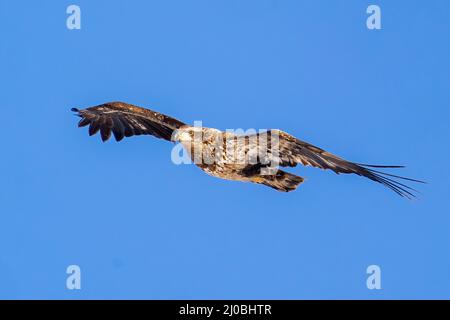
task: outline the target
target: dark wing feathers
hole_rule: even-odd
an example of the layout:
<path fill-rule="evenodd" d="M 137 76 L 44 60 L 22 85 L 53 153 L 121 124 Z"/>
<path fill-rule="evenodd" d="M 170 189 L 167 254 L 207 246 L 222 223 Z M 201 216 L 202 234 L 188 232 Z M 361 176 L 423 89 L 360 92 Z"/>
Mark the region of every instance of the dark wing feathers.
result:
<path fill-rule="evenodd" d="M 160 139 L 170 140 L 172 135 L 173 131 L 179 128 L 185 124 L 178 120 L 151 110 L 120 102 L 112 102 L 81 110 L 74 108 L 72 109 L 81 119 L 78 125 L 80 127 L 84 127 L 89 125 L 89 135 L 93 135 L 99 132 L 103 141 L 107 141 L 113 133 L 116 141 L 120 141 L 125 137 L 130 137 L 136 135 L 152 135 Z"/>
<path fill-rule="evenodd" d="M 124 138 L 125 134 L 125 127 L 119 117 L 113 117 L 112 120 L 113 122 L 112 131 L 116 140 L 116 141 L 120 141 Z"/>
<path fill-rule="evenodd" d="M 347 161 L 322 149 L 300 140 L 284 132 L 277 130 L 271 130 L 268 134 L 278 136 L 277 153 L 278 151 L 278 160 L 281 167 L 294 167 L 298 164 L 331 170 L 338 174 L 344 173 L 348 174 L 352 173 L 365 177 L 382 184 L 389 188 L 401 196 L 406 197 L 410 199 L 415 197 L 414 192 L 418 192 L 407 185 L 391 178 L 411 181 L 421 183 L 426 183 L 418 180 L 403 177 L 378 171 L 370 168 L 400 168 L 403 166 L 384 166 L 360 164 Z M 275 147 L 269 144 L 272 149 Z"/>

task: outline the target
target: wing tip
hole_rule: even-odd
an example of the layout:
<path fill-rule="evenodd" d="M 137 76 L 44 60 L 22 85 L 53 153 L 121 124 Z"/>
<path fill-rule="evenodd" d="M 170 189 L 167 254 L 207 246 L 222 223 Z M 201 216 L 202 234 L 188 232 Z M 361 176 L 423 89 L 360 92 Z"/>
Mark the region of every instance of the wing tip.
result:
<path fill-rule="evenodd" d="M 399 195 L 408 199 L 413 200 L 418 198 L 418 194 L 422 194 L 421 192 L 394 179 L 393 178 L 419 183 L 426 184 L 426 182 L 424 181 L 409 178 L 391 174 L 371 169 L 369 168 L 403 168 L 403 166 L 379 166 L 363 165 L 359 165 L 363 170 L 362 175 L 363 175 L 370 179 L 380 183 L 391 189 Z"/>
<path fill-rule="evenodd" d="M 70 110 L 76 114 L 73 115 L 80 117 L 82 117 L 80 110 L 77 108 L 71 108 Z"/>
<path fill-rule="evenodd" d="M 406 168 L 406 166 L 402 165 L 374 165 L 368 164 L 356 163 L 357 165 L 365 167 L 374 168 Z"/>

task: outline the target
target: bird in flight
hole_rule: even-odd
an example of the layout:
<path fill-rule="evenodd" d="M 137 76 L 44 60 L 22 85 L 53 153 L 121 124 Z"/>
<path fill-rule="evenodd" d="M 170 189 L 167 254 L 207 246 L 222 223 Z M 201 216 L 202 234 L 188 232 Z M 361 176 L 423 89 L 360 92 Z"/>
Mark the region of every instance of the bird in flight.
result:
<path fill-rule="evenodd" d="M 348 161 L 341 158 L 322 149 L 300 140 L 285 132 L 273 129 L 243 135 L 227 131 L 223 132 L 213 128 L 191 126 L 171 117 L 148 109 L 122 102 L 111 102 L 80 110 L 76 108 L 70 109 L 82 119 L 78 122 L 79 127 L 89 126 L 89 135 L 94 135 L 100 131 L 101 138 L 105 143 L 113 134 L 117 142 L 126 137 L 141 135 L 151 135 L 164 140 L 181 143 L 186 151 L 197 166 L 208 174 L 219 178 L 261 184 L 283 192 L 293 191 L 303 182 L 304 178 L 279 169 L 279 167 L 294 167 L 298 164 L 331 170 L 338 174 L 355 174 L 379 183 L 387 187 L 399 195 L 411 199 L 415 197 L 415 190 L 399 180 L 421 183 L 425 182 L 379 171 L 380 168 L 402 168 L 402 166 L 386 166 L 362 164 Z"/>

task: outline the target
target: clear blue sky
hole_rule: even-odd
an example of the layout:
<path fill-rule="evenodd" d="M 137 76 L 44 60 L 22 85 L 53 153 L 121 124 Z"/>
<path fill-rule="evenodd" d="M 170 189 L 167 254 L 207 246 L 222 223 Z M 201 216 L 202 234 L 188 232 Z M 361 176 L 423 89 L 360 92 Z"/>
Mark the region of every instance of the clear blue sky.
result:
<path fill-rule="evenodd" d="M 0 298 L 288 298 L 450 298 L 449 122 L 450 118 L 450 2 L 446 0 L 422 1 L 278 1 L 274 0 L 156 1 L 24 1 L 0 0 L 0 91 L 2 132 L 0 166 Z M 374 182 L 355 176 L 341 176 L 315 169 L 298 167 L 292 171 L 308 179 L 296 192 L 285 194 L 261 186 L 214 179 L 193 166 L 175 166 L 170 160 L 171 143 L 144 136 L 104 144 L 76 127 L 77 120 L 69 110 L 73 107 L 88 107 L 116 99 L 152 108 L 190 123 L 201 119 L 205 126 L 221 128 L 279 128 L 348 159 L 356 162 L 407 165 L 401 174 L 429 181 L 418 201 L 406 201 Z M 82 269 L 82 290 L 66 290 L 66 268 L 73 263 Z M 82 13 L 81 31 L 66 29 L 66 7 L 71 4 L 80 5 Z M 382 271 L 382 290 L 366 289 L 366 266 L 378 264 Z M 367 5 L 378 4 L 382 11 L 382 30 L 366 29 Z"/>

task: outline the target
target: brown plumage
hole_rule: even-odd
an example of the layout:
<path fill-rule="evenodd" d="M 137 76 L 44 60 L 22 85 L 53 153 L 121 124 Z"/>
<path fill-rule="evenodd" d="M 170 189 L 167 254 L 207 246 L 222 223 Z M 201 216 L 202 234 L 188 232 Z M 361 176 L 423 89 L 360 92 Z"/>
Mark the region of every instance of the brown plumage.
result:
<path fill-rule="evenodd" d="M 81 110 L 75 108 L 71 109 L 80 117 L 79 127 L 89 126 L 89 134 L 93 135 L 100 131 L 102 140 L 107 141 L 113 135 L 118 142 L 125 137 L 145 134 L 182 144 L 198 167 L 210 175 L 225 179 L 251 182 L 265 185 L 284 192 L 295 190 L 305 179 L 278 169 L 278 167 L 294 167 L 298 164 L 331 170 L 338 174 L 345 173 L 351 173 L 363 176 L 386 186 L 401 196 L 411 199 L 415 197 L 414 189 L 398 181 L 399 179 L 422 183 L 422 181 L 393 175 L 375 170 L 377 168 L 401 168 L 401 166 L 380 166 L 360 164 L 344 160 L 322 149 L 300 140 L 280 130 L 274 130 L 244 135 L 238 135 L 228 132 L 222 132 L 214 128 L 196 127 L 190 126 L 178 120 L 154 111 L 121 102 L 112 102 Z"/>
<path fill-rule="evenodd" d="M 173 131 L 185 124 L 175 119 L 154 111 L 124 103 L 118 102 L 112 102 L 81 110 L 74 108 L 71 110 L 77 113 L 82 118 L 77 126 L 82 127 L 89 125 L 89 135 L 93 135 L 100 131 L 102 140 L 107 141 L 113 132 L 116 141 L 119 141 L 126 137 L 145 134 L 150 135 L 167 140 L 171 138 Z"/>

